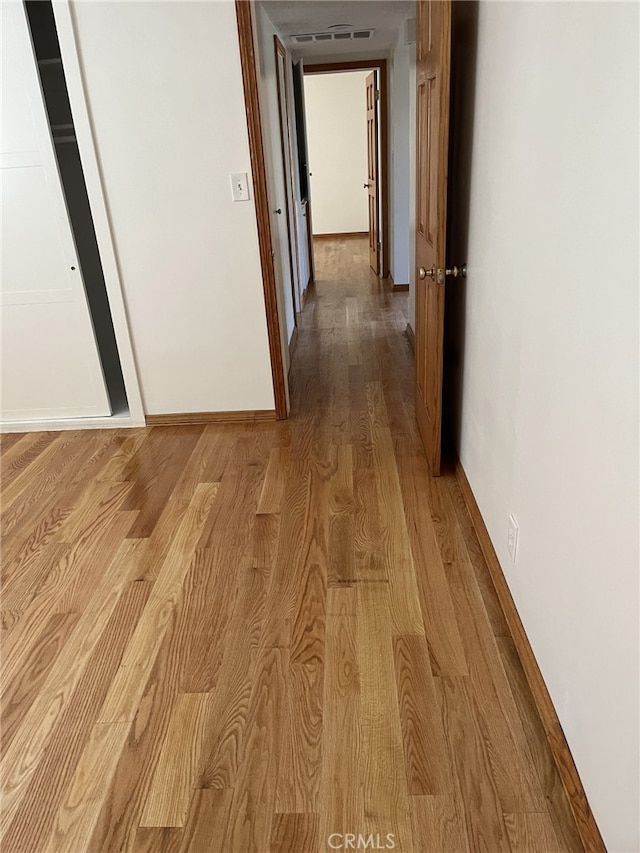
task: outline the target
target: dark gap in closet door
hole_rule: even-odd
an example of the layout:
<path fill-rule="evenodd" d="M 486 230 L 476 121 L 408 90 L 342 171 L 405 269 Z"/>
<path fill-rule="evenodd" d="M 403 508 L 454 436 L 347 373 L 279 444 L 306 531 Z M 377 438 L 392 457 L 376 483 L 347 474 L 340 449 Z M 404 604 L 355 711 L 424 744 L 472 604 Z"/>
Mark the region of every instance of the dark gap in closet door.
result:
<path fill-rule="evenodd" d="M 25 5 L 57 162 L 79 261 L 113 415 L 128 414 L 129 409 L 122 370 L 98 246 L 77 142 L 51 0 L 27 0 Z"/>

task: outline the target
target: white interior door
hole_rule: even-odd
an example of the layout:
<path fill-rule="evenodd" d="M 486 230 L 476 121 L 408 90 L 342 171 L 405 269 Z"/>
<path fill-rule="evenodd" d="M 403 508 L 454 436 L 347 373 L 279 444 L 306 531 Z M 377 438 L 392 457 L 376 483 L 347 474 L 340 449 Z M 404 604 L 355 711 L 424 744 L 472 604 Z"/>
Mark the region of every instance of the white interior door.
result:
<path fill-rule="evenodd" d="M 111 415 L 111 411 L 55 157 L 23 4 L 10 0 L 0 5 L 2 20 L 2 136 L 0 146 L 0 173 L 2 188 L 1 353 L 2 357 L 0 399 L 2 422 Z"/>

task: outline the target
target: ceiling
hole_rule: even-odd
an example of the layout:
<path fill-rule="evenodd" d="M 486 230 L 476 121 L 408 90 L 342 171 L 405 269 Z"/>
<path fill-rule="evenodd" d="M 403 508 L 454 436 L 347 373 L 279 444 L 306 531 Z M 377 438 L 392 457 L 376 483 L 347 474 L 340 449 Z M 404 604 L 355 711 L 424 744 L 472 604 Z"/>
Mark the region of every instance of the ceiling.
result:
<path fill-rule="evenodd" d="M 315 0 L 262 0 L 262 5 L 270 18 L 283 37 L 286 47 L 301 57 L 321 57 L 359 54 L 373 56 L 392 49 L 396 43 L 405 20 L 415 16 L 415 2 L 411 0 Z M 312 33 L 360 31 L 375 28 L 373 36 L 367 39 L 314 42 L 302 44 L 295 43 L 290 37 L 295 34 Z M 330 28 L 338 24 L 349 24 L 348 28 Z"/>

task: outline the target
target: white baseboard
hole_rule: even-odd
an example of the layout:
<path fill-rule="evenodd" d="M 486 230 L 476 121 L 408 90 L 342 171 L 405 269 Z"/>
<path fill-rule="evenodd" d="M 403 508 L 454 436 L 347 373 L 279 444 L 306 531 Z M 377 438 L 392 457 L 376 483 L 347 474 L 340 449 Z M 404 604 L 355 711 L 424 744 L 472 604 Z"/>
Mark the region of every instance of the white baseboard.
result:
<path fill-rule="evenodd" d="M 56 419 L 46 420 L 15 421 L 0 423 L 0 433 L 33 432 L 97 429 L 137 428 L 146 426 L 145 420 L 133 417 L 128 415 L 114 415 L 105 417 Z"/>

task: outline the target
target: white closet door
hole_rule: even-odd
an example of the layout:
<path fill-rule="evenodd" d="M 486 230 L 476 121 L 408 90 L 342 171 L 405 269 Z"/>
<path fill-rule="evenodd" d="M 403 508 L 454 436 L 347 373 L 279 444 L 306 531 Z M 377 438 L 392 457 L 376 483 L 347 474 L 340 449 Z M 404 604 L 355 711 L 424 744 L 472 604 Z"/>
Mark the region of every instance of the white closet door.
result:
<path fill-rule="evenodd" d="M 0 412 L 2 422 L 111 415 L 111 411 L 59 176 L 23 4 L 14 0 L 2 1 L 2 89 L 0 167 L 2 186 L 1 365 Z"/>

